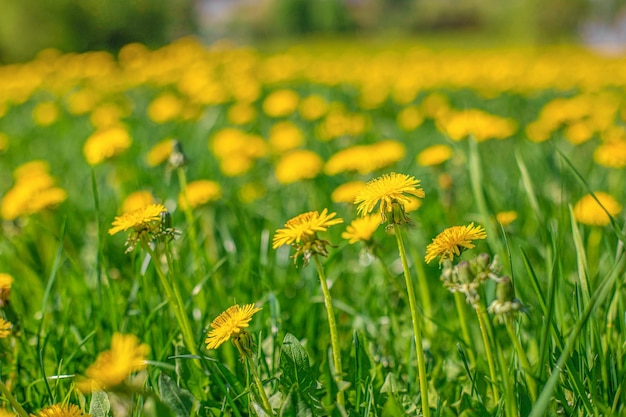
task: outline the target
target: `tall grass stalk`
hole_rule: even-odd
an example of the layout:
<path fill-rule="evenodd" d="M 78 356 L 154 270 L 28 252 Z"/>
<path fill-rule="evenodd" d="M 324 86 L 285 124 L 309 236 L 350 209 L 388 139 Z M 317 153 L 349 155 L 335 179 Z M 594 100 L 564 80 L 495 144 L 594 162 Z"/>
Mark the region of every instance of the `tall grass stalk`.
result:
<path fill-rule="evenodd" d="M 399 225 L 394 223 L 394 230 L 400 255 L 407 287 L 408 296 L 416 348 L 416 352 L 418 365 L 418 374 L 422 406 L 422 415 L 425 417 L 430 417 L 430 413 L 428 387 L 428 381 L 426 372 L 425 359 L 422 341 L 421 318 L 418 312 L 414 289 L 411 277 L 401 229 Z"/>
<path fill-rule="evenodd" d="M 477 304 L 476 312 L 478 319 L 489 369 L 493 397 L 495 403 L 499 403 L 500 397 L 498 386 L 498 381 L 496 367 L 494 359 L 494 350 L 491 341 L 493 338 L 493 333 L 490 320 L 486 309 L 482 301 Z"/>

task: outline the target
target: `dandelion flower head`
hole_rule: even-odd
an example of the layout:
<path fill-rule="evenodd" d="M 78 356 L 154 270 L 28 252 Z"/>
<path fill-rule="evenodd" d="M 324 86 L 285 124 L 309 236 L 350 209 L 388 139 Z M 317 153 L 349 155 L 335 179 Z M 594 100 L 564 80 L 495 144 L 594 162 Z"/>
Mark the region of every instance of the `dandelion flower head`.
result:
<path fill-rule="evenodd" d="M 2 408 L 0 408 L 0 417 L 17 417 L 17 414 L 6 409 Z"/>
<path fill-rule="evenodd" d="M 63 405 L 57 404 L 45 408 L 39 411 L 39 412 L 36 416 L 30 415 L 36 417 L 91 417 L 91 414 L 86 414 L 81 411 L 76 405 Z"/>
<path fill-rule="evenodd" d="M 163 163 L 168 160 L 174 149 L 175 139 L 166 139 L 159 142 L 151 148 L 146 156 L 146 161 L 149 166 L 154 167 L 159 165 Z"/>
<path fill-rule="evenodd" d="M 197 180 L 187 184 L 186 195 L 181 192 L 178 199 L 180 206 L 183 210 L 187 208 L 187 201 L 192 209 L 213 201 L 215 201 L 221 198 L 221 188 L 218 183 L 210 180 Z"/>
<path fill-rule="evenodd" d="M 86 141 L 83 148 L 83 153 L 87 162 L 91 165 L 97 165 L 120 154 L 130 147 L 132 142 L 131 138 L 127 130 L 119 125 L 98 130 L 91 135 Z"/>
<path fill-rule="evenodd" d="M 574 218 L 580 223 L 593 226 L 605 226 L 610 223 L 610 219 L 606 211 L 612 216 L 618 215 L 622 211 L 622 206 L 609 194 L 602 192 L 594 192 L 595 196 L 602 205 L 601 207 L 591 194 L 587 194 L 578 201 L 574 207 Z M 603 206 L 607 210 L 605 211 L 602 207 Z"/>
<path fill-rule="evenodd" d="M 593 155 L 594 161 L 600 165 L 605 167 L 619 169 L 626 167 L 626 138 L 622 139 L 614 140 L 603 143 L 596 148 Z"/>
<path fill-rule="evenodd" d="M 381 223 L 379 215 L 368 215 L 367 216 L 354 219 L 342 234 L 341 237 L 347 240 L 351 245 L 360 241 L 369 242 Z"/>
<path fill-rule="evenodd" d="M 331 200 L 336 203 L 353 203 L 355 198 L 358 194 L 366 185 L 366 183 L 362 181 L 352 181 L 343 184 L 334 189 L 331 195 Z"/>
<path fill-rule="evenodd" d="M 344 222 L 342 218 L 335 218 L 336 213 L 328 213 L 328 209 L 324 209 L 321 213 L 314 211 L 303 213 L 289 220 L 285 224 L 285 228 L 277 230 L 273 240 L 273 248 L 275 249 L 283 245 L 289 245 L 295 243 L 305 242 L 316 238 L 316 233 L 326 231 L 328 227 Z"/>
<path fill-rule="evenodd" d="M 147 365 L 146 358 L 150 350 L 147 344 L 141 344 L 136 336 L 131 334 L 127 334 L 115 333 L 112 338 L 110 350 L 105 351 L 100 353 L 93 364 L 86 370 L 85 374 L 87 379 L 83 380 L 78 383 L 78 388 L 84 392 L 90 392 L 93 388 L 100 389 L 105 389 L 119 385 L 134 372 L 145 369 Z"/>
<path fill-rule="evenodd" d="M 345 172 L 357 172 L 360 174 L 368 174 L 377 170 L 388 167 L 401 160 L 406 155 L 406 148 L 402 143 L 392 140 L 386 140 L 370 145 L 359 145 L 350 147 L 337 152 L 329 158 L 324 168 L 325 173 L 329 175 L 335 175 Z"/>
<path fill-rule="evenodd" d="M 125 231 L 132 228 L 137 232 L 145 230 L 150 230 L 156 221 L 160 221 L 162 213 L 167 211 L 165 207 L 161 204 L 151 204 L 147 206 L 129 213 L 124 213 L 123 215 L 116 217 L 112 224 L 113 227 L 109 229 L 108 234 L 113 235 L 121 231 Z"/>
<path fill-rule="evenodd" d="M 0 339 L 5 338 L 6 338 L 11 334 L 12 324 L 4 319 L 0 317 Z"/>
<path fill-rule="evenodd" d="M 4 273 L 0 273 L 0 307 L 4 306 L 10 298 L 11 289 L 14 279 L 11 275 Z"/>
<path fill-rule="evenodd" d="M 281 121 L 272 126 L 269 133 L 269 143 L 274 151 L 281 153 L 301 146 L 304 142 L 304 136 L 301 130 L 293 123 L 289 121 Z"/>
<path fill-rule="evenodd" d="M 365 187 L 355 198 L 354 202 L 357 206 L 357 212 L 362 216 L 371 213 L 380 203 L 380 211 L 383 216 L 392 211 L 392 204 L 395 202 L 403 206 L 411 202 L 411 196 L 419 198 L 424 198 L 425 194 L 422 188 L 419 187 L 420 181 L 411 176 L 391 172 L 393 173 L 383 175 L 368 182 Z"/>
<path fill-rule="evenodd" d="M 446 260 L 453 260 L 455 256 L 460 256 L 462 250 L 474 248 L 476 246 L 471 242 L 478 239 L 486 239 L 486 232 L 482 226 L 474 226 L 473 222 L 466 226 L 454 226 L 446 229 L 434 238 L 431 244 L 427 245 L 426 252 L 425 261 L 429 263 L 438 256 L 440 257 L 440 264 Z"/>
<path fill-rule="evenodd" d="M 502 226 L 506 226 L 510 224 L 518 218 L 518 213 L 515 211 L 501 211 L 496 214 L 496 219 Z"/>
<path fill-rule="evenodd" d="M 283 89 L 272 92 L 268 95 L 263 102 L 262 107 L 265 114 L 271 117 L 284 117 L 294 112 L 297 108 L 300 99 L 298 95 L 295 91 L 287 89 Z"/>
<path fill-rule="evenodd" d="M 278 182 L 282 184 L 288 184 L 297 182 L 302 180 L 315 178 L 320 172 L 323 166 L 323 161 L 321 157 L 314 152 L 307 150 L 294 150 L 283 155 L 277 163 L 275 170 L 275 175 Z"/>
<path fill-rule="evenodd" d="M 232 306 L 218 316 L 211 324 L 212 329 L 208 334 L 206 339 L 207 349 L 215 349 L 228 340 L 244 331 L 248 326 L 254 314 L 261 310 L 253 304 L 249 304 L 241 306 L 237 305 Z"/>
<path fill-rule="evenodd" d="M 427 167 L 428 166 L 435 166 L 440 165 L 448 160 L 452 157 L 452 150 L 449 145 L 440 144 L 428 147 L 419 153 L 417 157 L 417 163 L 421 166 Z"/>
<path fill-rule="evenodd" d="M 148 191 L 143 190 L 137 191 L 130 194 L 125 198 L 122 204 L 122 213 L 128 213 L 133 212 L 144 208 L 155 202 L 154 196 Z"/>

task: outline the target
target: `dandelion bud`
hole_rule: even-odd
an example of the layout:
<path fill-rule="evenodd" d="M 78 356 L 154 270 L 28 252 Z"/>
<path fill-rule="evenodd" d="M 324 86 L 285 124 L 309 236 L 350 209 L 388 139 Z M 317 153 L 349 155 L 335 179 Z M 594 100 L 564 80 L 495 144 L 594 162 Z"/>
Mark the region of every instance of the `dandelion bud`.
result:
<path fill-rule="evenodd" d="M 487 270 L 489 268 L 491 259 L 490 255 L 486 253 L 480 253 L 476 258 L 476 262 L 479 267 L 483 270 Z"/>
<path fill-rule="evenodd" d="M 503 303 L 510 302 L 514 300 L 515 296 L 514 288 L 511 279 L 507 276 L 505 276 L 500 278 L 499 282 L 496 285 L 496 296 L 499 301 Z"/>
<path fill-rule="evenodd" d="M 467 283 L 471 282 L 473 278 L 469 262 L 467 261 L 462 261 L 455 267 L 459 282 L 463 283 Z"/>
<path fill-rule="evenodd" d="M 172 151 L 168 159 L 168 168 L 175 169 L 181 167 L 185 165 L 187 160 L 183 152 L 181 143 L 175 139 L 172 144 Z"/>
<path fill-rule="evenodd" d="M 240 355 L 240 358 L 242 362 L 247 358 L 253 357 L 254 353 L 254 349 L 255 345 L 253 337 L 250 333 L 243 329 L 238 333 L 231 335 L 231 340 L 232 344 L 236 347 Z"/>
<path fill-rule="evenodd" d="M 393 200 L 391 205 L 391 209 L 388 213 L 384 214 L 389 225 L 394 224 L 399 224 L 397 225 L 406 224 L 411 224 L 411 219 L 407 216 L 404 204 L 402 204 L 395 200 Z"/>

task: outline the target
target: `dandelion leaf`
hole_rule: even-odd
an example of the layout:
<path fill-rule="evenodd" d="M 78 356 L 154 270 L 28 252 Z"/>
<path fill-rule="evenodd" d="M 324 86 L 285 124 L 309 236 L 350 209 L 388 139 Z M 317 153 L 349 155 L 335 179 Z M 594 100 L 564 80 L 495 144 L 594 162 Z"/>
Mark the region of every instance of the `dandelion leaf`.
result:
<path fill-rule="evenodd" d="M 288 333 L 284 337 L 281 349 L 280 362 L 280 369 L 282 373 L 279 380 L 281 390 L 286 398 L 284 407 L 286 415 L 303 416 L 313 415 L 315 416 L 325 414 L 319 398 L 315 395 L 318 393 L 317 383 L 310 365 L 308 354 L 296 337 Z"/>
<path fill-rule="evenodd" d="M 107 393 L 103 391 L 94 391 L 92 394 L 91 401 L 89 407 L 89 414 L 93 417 L 108 417 L 110 409 L 110 402 Z"/>
<path fill-rule="evenodd" d="M 162 373 L 159 377 L 159 395 L 162 402 L 170 408 L 176 417 L 189 417 L 194 407 L 195 398 L 193 396 L 190 392 L 176 385 L 176 383 L 168 376 Z"/>

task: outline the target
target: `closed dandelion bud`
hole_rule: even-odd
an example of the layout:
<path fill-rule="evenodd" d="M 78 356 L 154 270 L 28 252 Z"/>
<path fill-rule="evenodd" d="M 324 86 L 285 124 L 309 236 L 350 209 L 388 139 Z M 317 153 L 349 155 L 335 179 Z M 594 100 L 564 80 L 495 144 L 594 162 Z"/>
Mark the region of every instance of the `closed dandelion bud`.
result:
<path fill-rule="evenodd" d="M 253 337 L 250 333 L 243 329 L 238 333 L 231 335 L 231 340 L 232 344 L 236 347 L 240 355 L 240 358 L 242 362 L 247 358 L 253 357 L 254 353 L 254 349 L 255 345 Z"/>
<path fill-rule="evenodd" d="M 496 285 L 496 296 L 499 301 L 503 303 L 508 302 L 512 302 L 515 298 L 515 294 L 513 285 L 511 279 L 507 276 L 505 276 L 500 278 L 499 282 Z"/>
<path fill-rule="evenodd" d="M 477 265 L 483 270 L 485 270 L 489 268 L 491 259 L 490 255 L 486 253 L 480 253 L 476 258 Z"/>
<path fill-rule="evenodd" d="M 386 214 L 387 219 L 389 225 L 394 224 L 399 224 L 397 225 L 406 224 L 411 224 L 411 219 L 407 216 L 404 205 L 393 199 L 390 212 Z"/>
<path fill-rule="evenodd" d="M 175 140 L 172 144 L 172 151 L 168 159 L 168 168 L 175 169 L 181 167 L 185 165 L 187 160 L 183 152 L 181 143 Z"/>
<path fill-rule="evenodd" d="M 460 263 L 455 266 L 457 277 L 458 275 L 459 282 L 464 283 L 468 283 L 472 281 L 473 279 L 473 275 L 471 271 L 470 265 L 468 261 L 461 261 Z"/>

